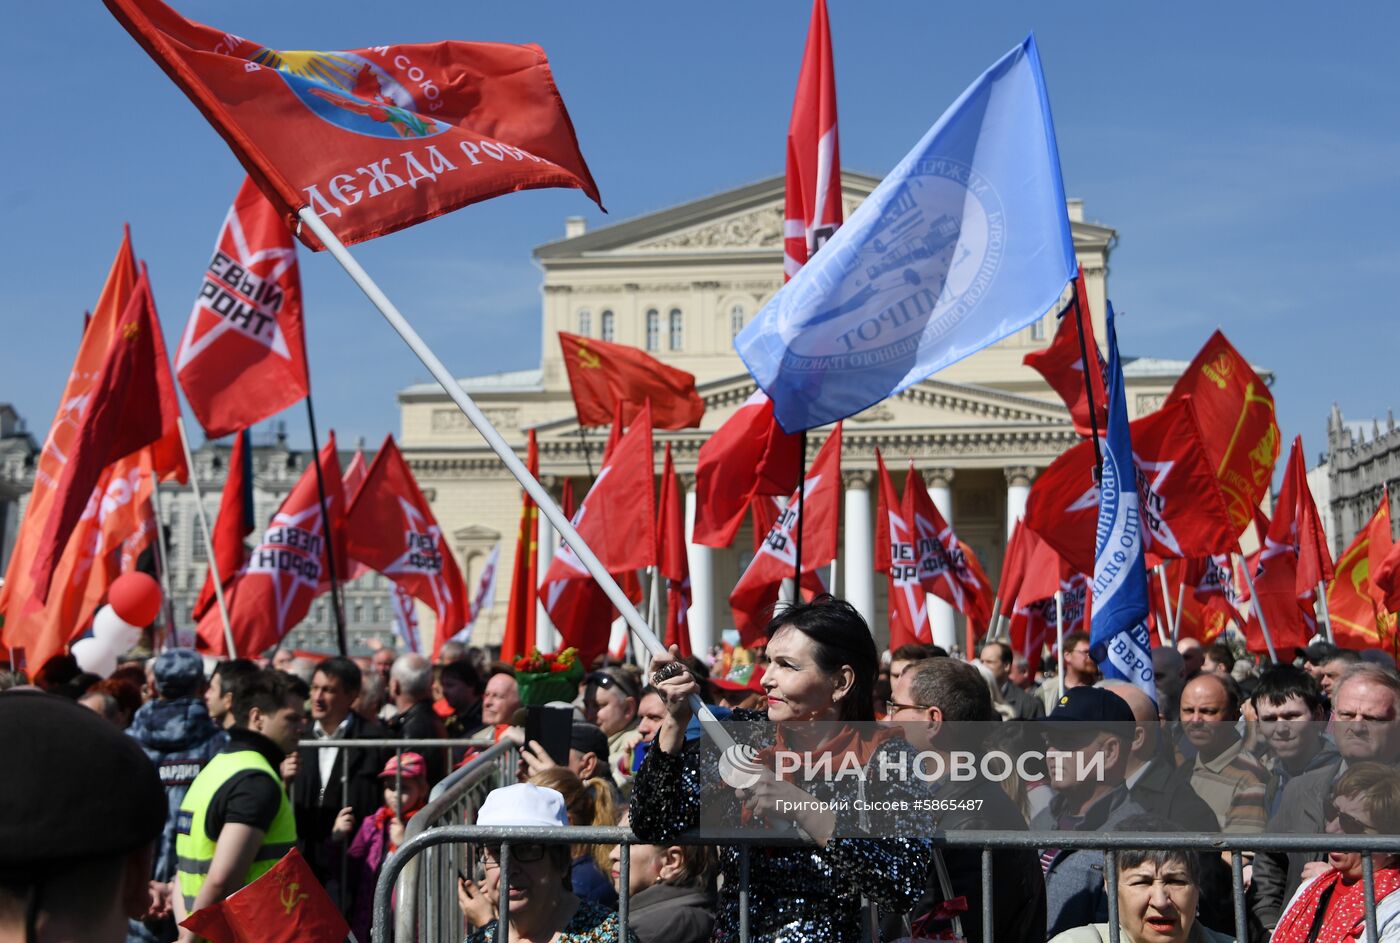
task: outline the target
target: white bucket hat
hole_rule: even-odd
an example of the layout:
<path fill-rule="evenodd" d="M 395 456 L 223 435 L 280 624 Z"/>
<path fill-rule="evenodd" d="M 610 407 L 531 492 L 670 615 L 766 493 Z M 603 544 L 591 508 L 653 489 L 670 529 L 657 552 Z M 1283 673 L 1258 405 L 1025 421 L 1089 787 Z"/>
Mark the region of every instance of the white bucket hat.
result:
<path fill-rule="evenodd" d="M 476 824 L 482 826 L 507 827 L 566 827 L 570 824 L 563 796 L 556 790 L 527 783 L 518 783 L 496 789 L 489 793 L 476 816 Z"/>

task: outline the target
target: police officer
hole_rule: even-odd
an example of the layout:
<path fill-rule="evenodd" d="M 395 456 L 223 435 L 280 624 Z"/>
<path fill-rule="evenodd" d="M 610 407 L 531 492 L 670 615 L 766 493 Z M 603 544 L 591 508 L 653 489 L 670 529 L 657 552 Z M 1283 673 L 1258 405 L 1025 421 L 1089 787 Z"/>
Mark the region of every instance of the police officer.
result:
<path fill-rule="evenodd" d="M 242 681 L 235 690 L 232 710 L 235 725 L 229 729 L 229 743 L 193 781 L 180 807 L 176 838 L 177 864 L 175 907 L 177 920 L 226 897 L 268 871 L 295 845 L 297 838 L 294 813 L 278 771 L 281 761 L 296 749 L 305 723 L 304 704 L 309 692 L 303 681 L 285 673 L 266 668 Z M 196 939 L 187 929 L 181 933 L 181 942 Z"/>

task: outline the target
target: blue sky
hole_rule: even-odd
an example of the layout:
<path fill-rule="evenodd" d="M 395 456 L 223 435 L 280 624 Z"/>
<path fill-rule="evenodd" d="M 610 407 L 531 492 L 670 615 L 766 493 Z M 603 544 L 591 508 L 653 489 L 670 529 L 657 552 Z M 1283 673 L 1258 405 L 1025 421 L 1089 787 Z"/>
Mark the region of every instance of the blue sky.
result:
<path fill-rule="evenodd" d="M 952 3 L 830 0 L 845 167 L 882 176 L 974 77 L 1033 29 L 1044 60 L 1068 193 L 1085 201 L 1086 216 L 1120 231 L 1109 274 L 1125 353 L 1187 359 L 1217 325 L 1253 360 L 1272 369 L 1284 436 L 1303 433 L 1311 463 L 1323 448 L 1326 411 L 1335 399 L 1350 419 L 1382 415 L 1394 404 L 1400 322 L 1394 297 L 1400 269 L 1400 58 L 1393 52 L 1400 11 L 1395 5 Z M 459 376 L 534 366 L 539 354 L 539 276 L 530 249 L 560 236 L 566 215 L 584 215 L 593 228 L 777 174 L 811 4 L 806 0 L 664 4 L 633 2 L 500 4 L 428 2 L 392 6 L 324 0 L 179 0 L 181 13 L 275 47 L 332 49 L 452 38 L 540 43 L 546 49 L 610 216 L 575 191 L 536 191 L 481 204 L 355 249 L 359 259 Z M 11 401 L 40 436 L 51 419 L 82 325 L 128 220 L 138 254 L 149 263 L 168 343 L 176 342 L 241 170 L 218 137 L 96 0 L 6 6 L 0 16 L 11 48 L 0 67 L 12 103 L 0 159 L 0 275 L 6 288 L 0 324 L 0 402 Z M 328 256 L 302 254 L 309 348 L 319 422 L 348 442 L 397 430 L 396 390 L 427 375 Z M 301 409 L 285 415 L 294 443 L 307 441 Z"/>

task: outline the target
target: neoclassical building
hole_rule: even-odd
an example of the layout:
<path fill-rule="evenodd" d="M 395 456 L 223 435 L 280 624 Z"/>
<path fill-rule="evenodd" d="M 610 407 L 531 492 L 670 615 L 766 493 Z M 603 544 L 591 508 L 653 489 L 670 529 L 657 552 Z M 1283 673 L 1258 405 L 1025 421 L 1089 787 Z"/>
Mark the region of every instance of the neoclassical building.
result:
<path fill-rule="evenodd" d="M 687 491 L 687 518 L 694 519 L 694 467 L 701 444 L 756 388 L 732 348 L 732 338 L 781 285 L 783 178 L 777 177 L 591 231 L 579 217 L 566 220 L 564 239 L 539 246 L 533 253 L 542 270 L 542 357 L 537 369 L 464 378 L 462 383 L 521 455 L 529 428 L 537 430 L 542 479 L 557 497 L 566 478 L 581 499 L 598 464 L 607 429 L 581 429 L 576 421 L 557 333 L 566 331 L 636 346 L 694 375 L 707 408 L 701 429 L 656 432 L 657 466 L 668 442 Z M 849 419 L 844 430 L 842 548 L 832 589 L 850 599 L 870 620 L 879 642 L 888 639 L 885 578 L 873 571 L 875 449 L 879 447 L 899 487 L 910 458 L 922 472 L 942 513 L 977 554 L 994 582 L 999 573 L 1009 527 L 1022 512 L 1035 474 L 1078 440 L 1061 403 L 1035 372 L 1021 364 L 1024 354 L 1047 345 L 1056 327 L 1049 311 L 1038 323 Z M 401 444 L 421 484 L 434 495 L 434 510 L 445 533 L 451 534 L 469 584 L 473 584 L 492 545 L 502 542 L 500 586 L 494 611 L 482 615 L 474 642 L 488 645 L 500 640 L 520 509 L 520 489 L 446 395 L 433 383 L 401 390 Z M 694 601 L 689 616 L 696 650 L 712 645 L 732 623 L 727 598 L 752 554 L 747 524 L 728 550 L 691 545 L 689 558 Z M 1097 335 L 1103 338 L 1108 261 L 1117 236 L 1113 228 L 1086 221 L 1078 200 L 1068 204 L 1076 255 L 1084 269 Z M 1187 364 L 1135 357 L 1126 364 L 1130 412 L 1138 416 L 1157 407 Z M 848 171 L 842 179 L 847 218 L 879 180 Z M 960 618 L 939 602 L 930 613 L 936 639 L 947 645 L 960 631 Z M 538 548 L 540 573 L 547 569 L 558 538 L 545 524 Z M 809 459 L 830 430 L 810 435 Z"/>

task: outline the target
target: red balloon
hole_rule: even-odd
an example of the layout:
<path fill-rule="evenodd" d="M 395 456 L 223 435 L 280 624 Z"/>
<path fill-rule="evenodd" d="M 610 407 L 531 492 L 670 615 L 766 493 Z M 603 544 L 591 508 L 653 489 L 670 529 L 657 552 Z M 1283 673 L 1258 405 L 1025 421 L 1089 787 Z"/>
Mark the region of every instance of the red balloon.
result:
<path fill-rule="evenodd" d="M 151 576 L 142 572 L 130 572 L 119 577 L 111 584 L 108 594 L 108 602 L 119 617 L 130 625 L 144 627 L 154 622 L 160 611 L 163 599 L 159 583 Z"/>

